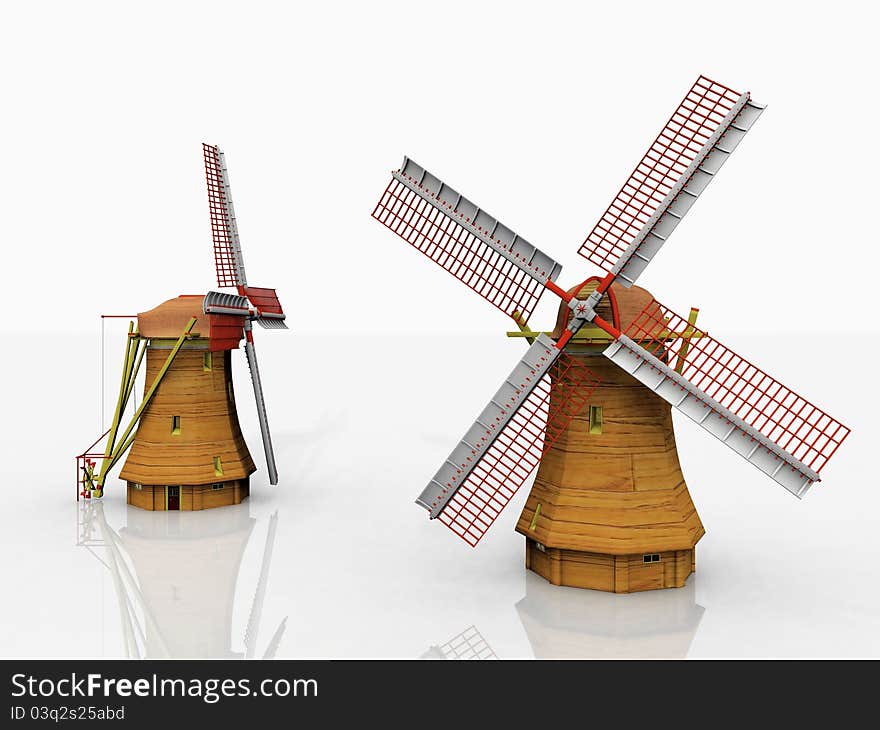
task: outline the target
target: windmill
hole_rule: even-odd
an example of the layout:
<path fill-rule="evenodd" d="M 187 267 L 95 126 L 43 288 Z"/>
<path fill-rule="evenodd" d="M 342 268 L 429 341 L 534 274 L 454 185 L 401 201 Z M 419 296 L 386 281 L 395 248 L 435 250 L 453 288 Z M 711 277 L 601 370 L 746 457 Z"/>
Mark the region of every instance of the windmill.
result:
<path fill-rule="evenodd" d="M 129 504 L 146 509 L 172 510 L 201 509 L 238 503 L 249 494 L 249 475 L 256 470 L 239 425 L 233 389 L 231 351 L 238 348 L 242 338 L 252 381 L 270 484 L 277 485 L 278 478 L 253 336 L 253 321 L 267 329 L 286 329 L 285 315 L 274 289 L 250 286 L 246 275 L 224 153 L 217 147 L 203 144 L 211 228 L 218 287 L 235 288 L 237 293 L 211 291 L 204 295 L 181 295 L 137 316 L 137 327 L 131 321 L 126 342 L 119 393 L 111 426 L 101 438 L 106 439 L 102 456 L 87 453 L 78 459 L 78 479 L 84 497 L 101 497 L 109 471 L 129 452 L 119 477 L 127 482 Z M 126 426 L 122 424 L 139 369 L 146 354 L 145 396 Z"/>
<path fill-rule="evenodd" d="M 740 94 L 701 75 L 693 85 L 578 251 L 605 271 L 566 291 L 556 283 L 562 266 L 408 157 L 404 160 L 373 211 L 373 217 L 515 320 L 530 348 L 415 501 L 472 546 L 476 545 L 521 485 L 540 466 L 516 529 L 526 537 L 526 566 L 555 584 L 622 592 L 682 586 L 695 567 L 695 545 L 704 532 L 678 463 L 671 413 L 674 406 L 796 496 L 802 497 L 848 434 L 849 429 L 696 327 L 697 310 L 682 318 L 634 283 L 764 110 L 745 93 Z M 535 333 L 527 325 L 529 316 L 546 289 L 562 299 L 555 331 Z"/>

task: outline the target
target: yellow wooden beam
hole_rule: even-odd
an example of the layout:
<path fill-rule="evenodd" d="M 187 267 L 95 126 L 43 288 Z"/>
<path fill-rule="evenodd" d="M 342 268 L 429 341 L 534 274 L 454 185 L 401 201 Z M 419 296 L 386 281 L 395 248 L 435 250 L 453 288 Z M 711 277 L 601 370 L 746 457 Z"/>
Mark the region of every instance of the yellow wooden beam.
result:
<path fill-rule="evenodd" d="M 176 357 L 184 342 L 191 337 L 191 331 L 197 319 L 192 317 L 173 347 L 140 405 L 133 416 L 127 428 L 119 439 L 119 444 L 109 456 L 105 456 L 95 492 L 95 497 L 101 497 L 103 492 L 103 486 L 108 473 L 130 446 L 133 440 L 132 432 L 141 415 L 151 401 L 159 385 Z"/>
<path fill-rule="evenodd" d="M 519 332 L 507 332 L 508 336 L 525 337 L 530 345 L 532 344 L 539 333 L 531 330 L 528 326 L 525 319 L 519 312 L 515 311 L 511 316 L 519 328 Z"/>
<path fill-rule="evenodd" d="M 698 308 L 691 307 L 688 317 L 688 327 L 681 336 L 682 342 L 679 348 L 675 369 L 677 373 L 681 374 L 686 360 L 689 349 L 691 339 L 701 337 L 703 334 L 697 334 L 694 329 L 699 311 Z"/>
<path fill-rule="evenodd" d="M 699 310 L 692 307 L 688 319 L 688 327 L 682 332 L 663 330 L 656 334 L 656 340 L 670 340 L 681 339 L 686 340 L 682 345 L 683 356 L 680 357 L 686 357 L 690 340 L 704 337 L 709 335 L 695 330 L 696 317 Z M 596 343 L 611 342 L 614 338 L 602 329 L 588 325 L 583 327 L 571 337 L 570 342 L 589 343 Z M 526 338 L 530 345 L 539 334 L 552 336 L 552 331 L 534 331 L 529 328 L 517 311 L 512 316 L 520 331 L 506 331 L 506 337 L 517 338 Z M 654 337 L 649 340 L 643 340 L 654 342 Z M 639 342 L 644 341 L 637 339 L 634 341 Z"/>
<path fill-rule="evenodd" d="M 132 339 L 134 328 L 133 320 L 129 325 L 128 336 L 126 340 L 124 359 L 118 396 L 113 418 L 106 442 L 104 456 L 99 477 L 99 484 L 103 483 L 103 478 L 115 445 L 120 421 L 125 405 L 124 397 L 127 389 L 130 372 L 133 362 L 133 348 L 137 347 L 136 341 Z"/>
<path fill-rule="evenodd" d="M 601 329 L 593 327 L 584 327 L 572 336 L 571 340 L 596 340 L 609 341 L 613 338 Z M 552 332 L 548 331 L 540 332 L 527 329 L 524 331 L 510 331 L 506 332 L 506 336 L 511 337 L 519 337 L 534 338 L 541 333 L 552 337 Z"/>

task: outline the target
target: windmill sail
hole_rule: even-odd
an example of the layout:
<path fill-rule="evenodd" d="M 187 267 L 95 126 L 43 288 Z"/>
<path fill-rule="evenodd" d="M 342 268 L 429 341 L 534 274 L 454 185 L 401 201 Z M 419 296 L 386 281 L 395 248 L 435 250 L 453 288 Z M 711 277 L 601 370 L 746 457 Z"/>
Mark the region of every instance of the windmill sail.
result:
<path fill-rule="evenodd" d="M 256 309 L 256 320 L 262 327 L 272 329 L 288 329 L 284 321 L 286 316 L 284 313 L 275 289 L 247 286 L 243 286 L 238 288 Z"/>
<path fill-rule="evenodd" d="M 245 351 L 253 385 L 258 417 L 269 479 L 271 485 L 278 485 L 278 476 L 268 420 L 265 401 L 257 359 L 253 341 L 252 325 L 248 319 L 245 324 Z"/>
<path fill-rule="evenodd" d="M 565 429 L 571 419 L 580 412 L 598 382 L 586 367 L 576 359 L 562 353 L 547 335 L 541 333 L 416 501 L 469 544 L 475 546 L 516 492 L 538 465 L 541 455 Z"/>
<path fill-rule="evenodd" d="M 203 148 L 211 225 L 218 287 L 247 286 L 247 281 L 228 176 L 223 152 L 216 146 L 203 144 Z"/>
<path fill-rule="evenodd" d="M 547 281 L 554 281 L 561 271 L 561 265 L 539 250 L 409 158 L 405 158 L 400 170 L 393 173 L 392 179 L 373 212 L 372 216 L 508 315 L 518 314 L 526 320 L 545 291 Z"/>
<path fill-rule="evenodd" d="M 206 314 L 223 314 L 237 316 L 249 316 L 250 312 L 249 300 L 243 296 L 222 292 L 209 291 L 205 296 L 203 303 L 203 309 Z"/>
<path fill-rule="evenodd" d="M 795 495 L 801 497 L 814 482 L 819 481 L 819 473 L 849 433 L 847 427 L 657 301 L 652 300 L 619 338 L 603 352 L 607 357 Z"/>
<path fill-rule="evenodd" d="M 659 134 L 580 248 L 579 253 L 615 276 L 624 287 L 632 285 L 765 108 L 750 101 L 749 93 L 740 94 L 701 75 Z"/>
<path fill-rule="evenodd" d="M 269 329 L 287 329 L 284 312 L 274 289 L 248 286 L 224 154 L 219 147 L 203 143 L 207 188 L 218 286 L 237 287 L 239 295 L 211 292 L 204 298 L 205 313 L 246 316 L 244 323 L 245 351 L 251 376 L 270 484 L 277 485 L 278 477 L 262 385 L 253 341 L 252 320 Z"/>

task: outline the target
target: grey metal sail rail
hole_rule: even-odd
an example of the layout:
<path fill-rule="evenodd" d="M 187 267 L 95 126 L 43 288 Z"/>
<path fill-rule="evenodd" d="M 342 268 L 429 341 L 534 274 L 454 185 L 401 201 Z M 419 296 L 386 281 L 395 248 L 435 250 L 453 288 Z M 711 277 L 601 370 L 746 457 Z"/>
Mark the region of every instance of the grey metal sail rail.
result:
<path fill-rule="evenodd" d="M 530 276 L 542 283 L 556 279 L 561 272 L 562 266 L 495 218 L 409 158 L 405 157 L 400 170 L 393 173 L 394 178 L 450 219 L 464 228 Z"/>
<path fill-rule="evenodd" d="M 561 352 L 547 335 L 540 333 L 493 397 L 417 499 L 416 503 L 428 510 L 432 520 L 439 515 L 522 405 L 544 377 Z"/>

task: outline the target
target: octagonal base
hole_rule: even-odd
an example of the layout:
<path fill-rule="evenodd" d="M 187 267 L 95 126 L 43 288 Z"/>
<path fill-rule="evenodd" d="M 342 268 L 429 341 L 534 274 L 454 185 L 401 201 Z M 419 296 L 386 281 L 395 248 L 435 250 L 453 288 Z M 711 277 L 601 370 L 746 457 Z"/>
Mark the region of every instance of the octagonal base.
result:
<path fill-rule="evenodd" d="M 676 588 L 683 587 L 689 575 L 695 571 L 695 549 L 624 555 L 614 555 L 548 547 L 534 540 L 526 538 L 526 567 L 555 585 L 560 585 L 619 593 L 625 593 L 666 588 Z"/>

